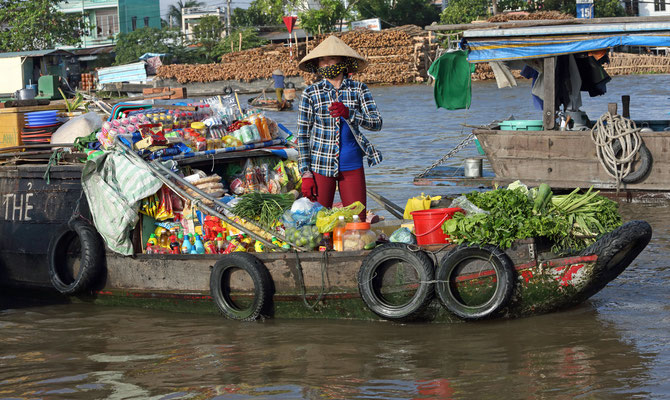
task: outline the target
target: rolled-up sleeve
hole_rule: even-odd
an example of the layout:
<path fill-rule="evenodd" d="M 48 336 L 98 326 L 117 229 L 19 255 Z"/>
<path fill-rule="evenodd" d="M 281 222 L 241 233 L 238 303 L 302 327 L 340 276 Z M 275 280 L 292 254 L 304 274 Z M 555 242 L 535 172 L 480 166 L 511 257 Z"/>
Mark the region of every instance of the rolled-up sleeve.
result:
<path fill-rule="evenodd" d="M 361 106 L 361 111 L 353 111 L 350 116 L 349 120 L 359 126 L 372 131 L 378 131 L 382 129 L 382 119 L 375 102 L 370 91 L 366 85 L 361 83 L 361 94 L 360 98 Z"/>
<path fill-rule="evenodd" d="M 297 145 L 299 154 L 298 165 L 301 174 L 310 170 L 310 133 L 312 130 L 314 123 L 313 101 L 307 92 L 303 92 L 303 93 L 299 107 L 297 126 Z"/>

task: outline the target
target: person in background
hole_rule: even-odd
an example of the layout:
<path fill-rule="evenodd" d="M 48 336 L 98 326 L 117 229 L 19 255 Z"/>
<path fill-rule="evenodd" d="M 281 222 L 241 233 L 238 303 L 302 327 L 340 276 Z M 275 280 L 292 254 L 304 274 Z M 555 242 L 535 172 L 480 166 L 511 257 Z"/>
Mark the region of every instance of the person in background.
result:
<path fill-rule="evenodd" d="M 278 103 L 283 103 L 284 76 L 283 70 L 279 69 L 275 69 L 272 74 L 272 78 L 274 81 L 274 86 L 277 99 Z"/>
<path fill-rule="evenodd" d="M 332 207 L 336 188 L 338 188 L 344 207 L 358 200 L 366 206 L 366 189 L 363 156 L 367 158 L 368 166 L 373 166 L 382 161 L 381 153 L 375 149 L 360 131 L 360 127 L 373 131 L 379 131 L 382 127 L 382 119 L 371 93 L 365 84 L 347 78 L 347 74 L 360 72 L 368 65 L 366 60 L 336 36 L 329 36 L 300 61 L 299 68 L 304 71 L 315 73 L 324 78 L 307 87 L 303 92 L 299 108 L 297 142 L 299 154 L 299 168 L 302 175 L 302 194 L 328 208 Z M 361 221 L 365 221 L 365 209 L 360 215 Z"/>

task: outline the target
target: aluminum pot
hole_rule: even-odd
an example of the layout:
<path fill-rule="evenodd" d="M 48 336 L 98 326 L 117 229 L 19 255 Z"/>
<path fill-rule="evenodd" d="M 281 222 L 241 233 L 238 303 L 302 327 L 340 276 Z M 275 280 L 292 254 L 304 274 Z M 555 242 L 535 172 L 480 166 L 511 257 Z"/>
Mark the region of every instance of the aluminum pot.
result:
<path fill-rule="evenodd" d="M 30 100 L 35 98 L 35 90 L 31 88 L 26 88 L 16 91 L 15 95 L 18 100 Z"/>

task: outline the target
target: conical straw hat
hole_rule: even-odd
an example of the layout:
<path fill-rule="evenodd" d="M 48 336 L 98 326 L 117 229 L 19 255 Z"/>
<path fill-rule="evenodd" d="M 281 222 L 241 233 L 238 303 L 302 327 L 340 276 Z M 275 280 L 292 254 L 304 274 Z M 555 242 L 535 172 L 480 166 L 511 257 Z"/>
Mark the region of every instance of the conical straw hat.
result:
<path fill-rule="evenodd" d="M 307 66 L 311 60 L 315 60 L 321 57 L 330 56 L 338 56 L 354 58 L 358 60 L 357 68 L 348 72 L 360 72 L 366 68 L 367 62 L 363 57 L 336 36 L 332 35 L 323 41 L 315 48 L 310 51 L 299 63 L 299 69 L 308 72 L 313 72 Z"/>
<path fill-rule="evenodd" d="M 273 71 L 272 74 L 273 75 L 283 76 L 284 74 L 282 70 L 281 69 L 277 69 Z"/>

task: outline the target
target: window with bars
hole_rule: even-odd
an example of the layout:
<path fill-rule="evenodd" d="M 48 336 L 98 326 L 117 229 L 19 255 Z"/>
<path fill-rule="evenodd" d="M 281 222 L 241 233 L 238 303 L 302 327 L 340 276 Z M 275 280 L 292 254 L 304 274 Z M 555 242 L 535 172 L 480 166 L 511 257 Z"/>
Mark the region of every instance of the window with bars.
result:
<path fill-rule="evenodd" d="M 657 11 L 665 11 L 666 9 L 665 0 L 654 0 L 654 10 Z"/>
<path fill-rule="evenodd" d="M 96 10 L 96 37 L 107 37 L 112 36 L 119 33 L 119 25 L 117 11 L 116 9 L 110 9 L 106 10 Z"/>

